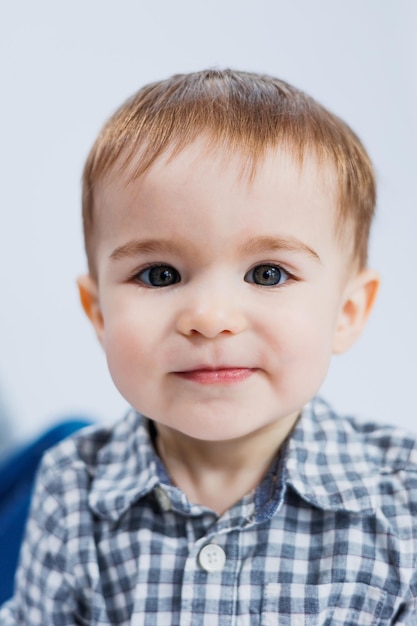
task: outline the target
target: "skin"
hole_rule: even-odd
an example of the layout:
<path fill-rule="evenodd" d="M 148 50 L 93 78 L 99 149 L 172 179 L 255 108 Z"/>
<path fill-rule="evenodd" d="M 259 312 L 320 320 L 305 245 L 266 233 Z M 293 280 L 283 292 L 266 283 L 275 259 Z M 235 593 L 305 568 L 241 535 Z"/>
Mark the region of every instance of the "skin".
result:
<path fill-rule="evenodd" d="M 258 484 L 275 454 L 294 425 L 304 404 L 314 396 L 326 376 L 332 354 L 344 352 L 354 343 L 366 323 L 378 286 L 378 276 L 369 269 L 360 271 L 350 262 L 348 227 L 345 242 L 335 235 L 336 182 L 331 168 L 318 168 L 314 158 L 306 157 L 302 167 L 283 151 L 270 152 L 251 180 L 242 175 L 242 159 L 220 151 L 208 154 L 201 142 L 194 143 L 172 159 L 162 158 L 145 174 L 127 185 L 114 178 L 101 183 L 96 196 L 97 215 L 96 252 L 97 281 L 87 274 L 78 280 L 82 304 L 104 349 L 111 375 L 118 389 L 132 406 L 155 421 L 158 433 L 157 447 L 174 482 L 194 501 L 221 513 Z M 155 277 L 167 280 L 155 287 Z"/>

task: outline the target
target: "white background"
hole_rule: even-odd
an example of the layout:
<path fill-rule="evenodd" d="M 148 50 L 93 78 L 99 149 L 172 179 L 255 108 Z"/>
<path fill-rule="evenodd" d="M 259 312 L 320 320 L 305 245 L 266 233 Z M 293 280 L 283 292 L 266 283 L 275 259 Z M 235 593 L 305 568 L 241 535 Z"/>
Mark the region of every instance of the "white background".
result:
<path fill-rule="evenodd" d="M 80 216 L 80 176 L 85 156 L 102 123 L 121 102 L 143 84 L 175 73 L 217 66 L 270 73 L 295 83 L 345 119 L 359 133 L 375 162 L 379 183 L 379 211 L 372 238 L 371 265 L 380 270 L 383 278 L 379 301 L 364 336 L 349 354 L 335 359 L 323 392 L 338 409 L 417 430 L 415 390 L 417 385 L 416 285 L 417 281 L 416 122 L 417 1 L 413 0 L 190 0 L 113 0 L 36 0 L 1 2 L 0 13 L 1 112 L 0 169 L 0 405 L 4 406 L 15 439 L 28 438 L 64 415 L 77 414 L 106 420 L 119 417 L 125 406 L 107 374 L 105 360 L 78 304 L 74 277 L 85 269 Z"/>

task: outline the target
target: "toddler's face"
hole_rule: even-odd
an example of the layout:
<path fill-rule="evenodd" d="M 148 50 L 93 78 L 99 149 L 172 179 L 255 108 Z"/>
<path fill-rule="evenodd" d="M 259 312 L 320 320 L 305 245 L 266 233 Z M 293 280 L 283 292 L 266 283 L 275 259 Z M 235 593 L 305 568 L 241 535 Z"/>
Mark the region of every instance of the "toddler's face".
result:
<path fill-rule="evenodd" d="M 197 142 L 171 160 L 160 160 L 144 176 L 126 186 L 113 181 L 102 185 L 97 194 L 97 220 L 99 225 L 97 253 L 98 287 L 86 279 L 82 291 L 117 387 L 130 404 L 145 415 L 188 436 L 209 441 L 235 439 L 275 426 L 280 420 L 294 420 L 302 407 L 316 392 L 325 378 L 332 352 L 345 350 L 359 332 L 354 298 L 358 277 L 349 276 L 346 251 L 335 235 L 336 184 L 330 172 L 321 175 L 313 159 L 306 159 L 302 169 L 284 152 L 271 153 L 251 181 L 242 174 L 242 163 L 238 156 L 231 158 L 221 152 L 210 154 Z"/>

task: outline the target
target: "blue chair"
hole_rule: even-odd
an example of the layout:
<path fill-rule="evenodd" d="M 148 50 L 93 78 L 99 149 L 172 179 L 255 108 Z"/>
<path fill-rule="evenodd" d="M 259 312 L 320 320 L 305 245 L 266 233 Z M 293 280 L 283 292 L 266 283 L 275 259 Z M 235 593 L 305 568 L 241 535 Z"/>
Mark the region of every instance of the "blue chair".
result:
<path fill-rule="evenodd" d="M 51 428 L 35 440 L 15 451 L 0 463 L 0 605 L 12 596 L 13 592 L 15 571 L 17 566 L 20 548 L 23 537 L 30 504 L 33 486 L 38 466 L 43 455 L 46 450 L 81 428 L 92 424 L 91 420 L 76 418 L 60 423 Z"/>

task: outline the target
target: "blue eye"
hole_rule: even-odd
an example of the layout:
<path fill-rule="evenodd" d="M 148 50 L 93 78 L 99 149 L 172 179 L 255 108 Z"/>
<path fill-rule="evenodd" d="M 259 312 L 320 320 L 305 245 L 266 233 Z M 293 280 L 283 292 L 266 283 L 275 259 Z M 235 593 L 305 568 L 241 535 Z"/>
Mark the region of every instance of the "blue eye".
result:
<path fill-rule="evenodd" d="M 275 286 L 284 283 L 289 277 L 288 273 L 277 265 L 262 264 L 254 267 L 245 275 L 244 280 L 249 283 L 252 283 L 263 286 Z"/>
<path fill-rule="evenodd" d="M 162 287 L 167 287 L 180 282 L 181 278 L 179 272 L 171 266 L 167 265 L 156 265 L 147 268 L 135 275 L 135 279 L 148 286 L 161 288 Z"/>

